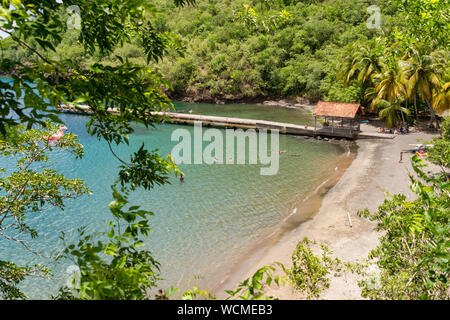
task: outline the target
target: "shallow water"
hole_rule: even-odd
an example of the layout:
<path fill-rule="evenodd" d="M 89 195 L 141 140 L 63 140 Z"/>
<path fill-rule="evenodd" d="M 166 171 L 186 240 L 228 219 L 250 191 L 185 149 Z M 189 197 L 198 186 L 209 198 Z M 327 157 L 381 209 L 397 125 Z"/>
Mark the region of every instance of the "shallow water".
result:
<path fill-rule="evenodd" d="M 151 191 L 138 190 L 131 196 L 132 200 L 155 213 L 150 222 L 154 231 L 146 240 L 146 245 L 161 264 L 162 277 L 166 279 L 160 283 L 160 287 L 177 286 L 183 289 L 207 282 L 201 279 L 219 279 L 221 275 L 238 262 L 254 243 L 267 235 L 268 231 L 290 213 L 296 203 L 317 188 L 334 170 L 344 149 L 339 145 L 280 134 L 280 149 L 288 151 L 280 155 L 280 169 L 276 176 L 260 176 L 261 165 L 205 165 L 179 165 L 186 177 L 183 183 L 174 178 L 170 179 L 172 184 L 156 188 Z M 84 127 L 88 117 L 74 115 L 61 115 L 68 129 L 77 134 L 86 151 L 85 157 L 81 161 L 60 152 L 52 154 L 52 166 L 70 178 L 83 178 L 94 193 L 90 196 L 86 196 L 81 199 L 67 202 L 65 211 L 53 210 L 29 218 L 28 222 L 39 231 L 39 237 L 32 241 L 33 247 L 47 253 L 54 252 L 62 247 L 59 237 L 61 231 L 75 235 L 78 227 L 86 225 L 89 231 L 100 231 L 105 229 L 106 222 L 112 219 L 107 206 L 111 199 L 110 185 L 115 180 L 119 163 L 110 153 L 106 144 L 87 134 Z M 175 143 L 169 138 L 175 129 L 183 128 L 193 132 L 193 127 L 166 124 L 153 129 L 136 128 L 136 133 L 130 137 L 130 146 L 118 148 L 119 155 L 126 156 L 144 143 L 148 149 L 158 148 L 163 155 L 170 153 Z M 226 111 L 229 116 L 288 122 L 294 116 L 287 114 L 295 111 L 280 112 L 280 108 L 246 105 L 223 105 L 217 107 Z M 31 298 L 48 298 L 57 291 L 63 280 L 55 281 L 33 279 L 24 281 L 22 287 Z M 10 259 L 18 263 L 40 262 L 42 258 L 37 258 L 11 242 L 0 240 L 0 259 L 6 260 Z M 71 261 L 63 261 L 53 266 L 58 276 L 63 275 Z M 177 104 L 177 107 L 197 111 L 204 107 L 208 113 L 213 106 Z M 0 159 L 0 167 L 11 168 L 13 164 L 7 159 Z M 309 115 L 298 115 L 297 120 Z M 288 156 L 299 153 L 300 157 Z M 218 110 L 216 115 L 225 115 Z"/>

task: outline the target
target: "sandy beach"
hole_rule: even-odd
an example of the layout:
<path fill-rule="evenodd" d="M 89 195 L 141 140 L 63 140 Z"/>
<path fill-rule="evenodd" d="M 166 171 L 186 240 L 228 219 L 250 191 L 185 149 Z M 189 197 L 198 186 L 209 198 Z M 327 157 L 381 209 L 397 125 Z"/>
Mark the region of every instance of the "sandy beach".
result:
<path fill-rule="evenodd" d="M 357 216 L 357 210 L 367 208 L 374 211 L 385 199 L 384 190 L 390 193 L 404 193 L 409 199 L 414 196 L 409 187 L 408 172 L 412 172 L 410 160 L 412 154 L 407 152 L 421 139 L 428 141 L 437 135 L 421 132 L 412 132 L 406 135 L 400 135 L 393 139 L 370 139 L 357 141 L 358 150 L 356 157 L 336 184 L 326 194 L 317 213 L 310 219 L 284 235 L 275 243 L 259 254 L 257 260 L 248 261 L 241 269 L 239 276 L 230 277 L 234 280 L 242 280 L 250 276 L 260 267 L 275 262 L 282 262 L 286 267 L 291 267 L 291 256 L 298 242 L 305 237 L 328 245 L 334 256 L 338 257 L 344 261 L 356 261 L 366 258 L 369 252 L 378 245 L 378 235 L 374 228 L 375 224 Z M 351 274 L 345 274 L 341 277 L 331 279 L 331 286 L 321 294 L 320 299 L 362 299 L 356 277 Z M 280 299 L 305 299 L 303 295 L 287 285 L 278 289 L 272 285 L 266 292 Z M 365 131 L 376 131 L 375 127 L 364 125 L 361 129 Z M 400 151 L 404 151 L 403 161 L 399 163 Z M 219 299 L 221 290 L 217 290 Z M 233 282 L 228 278 L 228 284 Z"/>

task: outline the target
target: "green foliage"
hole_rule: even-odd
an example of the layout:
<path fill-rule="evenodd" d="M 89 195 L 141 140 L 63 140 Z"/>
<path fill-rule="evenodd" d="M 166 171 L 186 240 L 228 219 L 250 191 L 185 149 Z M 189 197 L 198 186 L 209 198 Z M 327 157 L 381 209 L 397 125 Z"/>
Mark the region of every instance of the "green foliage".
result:
<path fill-rule="evenodd" d="M 251 300 L 259 300 L 263 299 L 270 300 L 276 299 L 274 297 L 265 295 L 263 291 L 262 291 L 265 285 L 269 286 L 274 282 L 278 287 L 280 284 L 285 285 L 286 278 L 275 273 L 276 269 L 276 266 L 280 266 L 284 269 L 283 265 L 279 263 L 275 263 L 268 266 L 264 266 L 259 269 L 249 278 L 241 282 L 238 286 L 236 290 L 228 290 L 224 291 L 230 296 L 226 300 L 232 299 Z"/>
<path fill-rule="evenodd" d="M 216 299 L 214 295 L 213 296 L 210 292 L 203 290 L 199 290 L 198 287 L 194 286 L 192 290 L 189 290 L 183 293 L 182 298 L 182 300 L 193 300 L 198 297 L 201 297 L 205 299 Z"/>
<path fill-rule="evenodd" d="M 64 208 L 64 200 L 78 197 L 88 192 L 82 181 L 68 179 L 51 169 L 34 170 L 31 163 L 48 161 L 47 153 L 58 147 L 82 157 L 83 150 L 73 135 L 68 134 L 54 144 L 47 139 L 57 131 L 57 127 L 46 123 L 47 118 L 58 123 L 56 106 L 67 103 L 89 105 L 92 113 L 88 126 L 89 133 L 106 141 L 114 155 L 113 144 L 127 144 L 135 121 L 148 127 L 161 120 L 150 112 L 169 109 L 172 105 L 164 92 L 196 94 L 229 99 L 273 95 L 301 95 L 315 99 L 355 101 L 383 99 L 389 102 L 384 113 L 398 116 L 396 108 L 418 96 L 428 104 L 431 115 L 435 105 L 445 111 L 444 83 L 448 83 L 448 1 L 400 0 L 380 3 L 387 24 L 383 32 L 373 32 L 366 28 L 366 0 L 284 1 L 257 1 L 250 5 L 240 0 L 200 2 L 197 7 L 178 11 L 174 8 L 195 3 L 191 0 L 160 1 L 156 3 L 128 0 L 31 1 L 5 0 L 0 5 L 0 30 L 8 34 L 8 38 L 0 40 L 1 50 L 0 70 L 9 73 L 11 81 L 0 81 L 0 154 L 19 158 L 16 172 L 0 179 L 0 235 L 33 250 L 16 236 L 22 233 L 35 237 L 38 233 L 28 226 L 25 219 L 28 213 L 43 211 L 47 206 Z M 118 157 L 122 164 L 109 208 L 116 221 L 110 222 L 108 232 L 95 239 L 81 229 L 79 243 L 67 245 L 65 252 L 80 268 L 80 281 L 60 291 L 59 299 L 145 299 L 160 277 L 157 263 L 143 246 L 143 239 L 151 231 L 148 220 L 152 213 L 128 202 L 129 191 L 139 187 L 149 190 L 156 184 L 165 184 L 169 173 L 180 173 L 171 159 L 166 160 L 142 147 L 126 162 Z M 380 246 L 372 255 L 381 271 L 381 287 L 363 286 L 363 293 L 370 298 L 448 298 L 448 181 L 443 176 L 430 177 L 421 171 L 416 158 L 414 168 L 424 182 L 411 178 L 413 188 L 419 199 L 407 202 L 403 196 L 395 196 L 373 214 L 365 212 L 385 233 Z M 337 270 L 339 262 L 330 258 L 324 246 L 322 256 L 315 256 L 304 239 L 293 255 L 293 267 L 289 272 L 290 279 L 311 298 L 329 285 L 327 269 Z M 20 266 L 8 261 L 0 261 L 0 291 L 5 298 L 26 298 L 16 287 L 27 276 L 49 276 L 51 271 L 42 266 Z M 242 282 L 236 291 L 228 291 L 230 298 L 261 299 L 263 286 L 283 280 L 273 274 L 275 267 L 269 266 L 260 269 L 250 278 Z M 80 7 L 81 31 L 68 29 L 66 9 L 72 4 Z M 448 149 L 448 139 L 430 151 L 430 160 L 444 166 L 449 162 L 440 158 Z M 207 293 L 196 288 L 185 294 L 185 298 L 207 297 Z M 332 83 L 342 65 L 344 85 Z M 444 48 L 444 54 L 431 54 Z M 172 291 L 161 294 L 161 298 L 169 296 Z M 33 129 L 40 123 L 45 129 Z"/>
<path fill-rule="evenodd" d="M 441 168 L 450 168 L 450 117 L 446 117 L 441 127 L 442 133 L 440 138 L 433 138 L 432 142 L 433 146 L 428 152 L 427 160 L 437 165 L 441 166 Z"/>
<path fill-rule="evenodd" d="M 159 263 L 153 259 L 149 250 L 139 250 L 144 244 L 142 239 L 148 236 L 151 231 L 148 219 L 153 213 L 142 209 L 138 206 L 129 206 L 127 191 L 122 194 L 113 188 L 113 196 L 115 200 L 109 204 L 109 208 L 116 221 L 109 222 L 110 230 L 102 234 L 107 240 L 94 239 L 92 235 L 86 235 L 85 230 L 80 229 L 79 234 L 80 238 L 77 244 L 68 244 L 64 252 L 68 257 L 72 257 L 80 270 L 80 276 L 77 281 L 73 280 L 70 288 L 66 287 L 62 288 L 57 298 L 65 299 L 69 297 L 73 299 L 104 300 L 110 299 L 117 300 L 140 300 L 148 298 L 147 290 L 156 286 L 156 282 L 159 278 Z"/>
<path fill-rule="evenodd" d="M 279 267 L 283 270 L 286 268 L 280 263 L 273 263 L 273 264 L 259 268 L 252 276 L 239 283 L 235 290 L 224 290 L 228 295 L 225 300 L 263 300 L 273 300 L 277 298 L 267 295 L 263 292 L 265 288 L 270 286 L 274 283 L 278 286 L 282 285 L 284 286 L 286 282 L 286 278 L 277 274 L 277 267 Z M 188 290 L 182 294 L 182 300 L 194 300 L 198 298 L 208 300 L 213 299 L 213 300 L 217 299 L 214 295 L 207 291 L 201 290 L 195 285 L 192 290 Z M 155 296 L 157 300 L 167 300 L 180 290 L 172 287 L 167 290 L 159 290 L 159 294 Z"/>
<path fill-rule="evenodd" d="M 435 120 L 438 129 L 439 123 L 434 110 L 442 112 L 448 109 L 447 99 L 448 77 L 449 73 L 447 35 L 443 30 L 449 26 L 448 1 L 405 1 L 394 1 L 393 8 L 398 11 L 399 20 L 393 28 L 387 29 L 377 38 L 356 42 L 346 49 L 343 68 L 338 72 L 337 76 L 346 87 L 353 81 L 357 81 L 360 85 L 363 95 L 361 102 L 371 102 L 372 109 L 383 107 L 380 116 L 386 119 L 388 127 L 396 123 L 398 112 L 404 121 L 404 114 L 408 114 L 408 102 L 414 101 L 414 108 L 417 116 L 417 96 L 428 106 L 430 117 L 430 127 Z"/>
<path fill-rule="evenodd" d="M 67 244 L 64 253 L 67 258 L 71 259 L 80 270 L 80 276 L 71 287 L 64 287 L 60 289 L 60 294 L 55 298 L 62 299 L 105 300 L 140 300 L 149 298 L 149 291 L 157 286 L 157 281 L 160 280 L 159 264 L 152 256 L 151 252 L 144 248 L 144 238 L 148 237 L 151 230 L 148 218 L 154 214 L 150 211 L 141 209 L 138 205 L 130 204 L 128 200 L 129 190 L 134 190 L 139 187 L 149 190 L 156 184 L 161 185 L 168 183 L 168 174 L 181 174 L 169 154 L 167 160 L 162 158 L 155 152 L 150 153 L 142 146 L 137 152 L 130 156 L 130 163 L 123 162 L 116 185 L 111 187 L 114 200 L 110 202 L 109 209 L 115 220 L 108 223 L 110 230 L 94 238 L 90 233 L 86 235 L 83 227 L 79 231 L 79 241 L 75 244 Z M 170 293 L 164 292 L 158 298 L 168 297 Z M 122 186 L 119 192 L 116 188 L 117 183 Z"/>
<path fill-rule="evenodd" d="M 335 72 L 330 66 L 340 63 L 339 55 L 346 46 L 357 40 L 373 37 L 372 33 L 365 25 L 367 17 L 365 0 L 315 1 L 254 1 L 234 0 L 227 2 L 213 0 L 197 2 L 197 6 L 176 10 L 172 0 L 164 0 L 157 3 L 164 9 L 158 12 L 150 7 L 138 8 L 139 1 L 117 1 L 109 0 L 102 6 L 94 7 L 91 0 L 74 3 L 80 7 L 83 28 L 79 38 L 76 30 L 67 30 L 61 24 L 63 39 L 54 41 L 54 51 L 50 50 L 48 54 L 53 63 L 71 60 L 78 72 L 88 69 L 95 61 L 112 67 L 118 65 L 117 55 L 133 64 L 145 64 L 150 57 L 150 66 L 161 71 L 170 83 L 173 89 L 164 84 L 166 92 L 176 97 L 186 95 L 202 99 L 230 99 L 249 98 L 267 95 L 300 95 L 314 99 L 335 97 L 338 93 L 337 88 L 328 96 L 328 86 L 321 86 L 325 78 L 334 78 Z M 9 44 L 9 40 L 4 40 L 4 56 L 15 61 L 36 61 L 35 55 L 19 52 Z M 106 29 L 111 30 L 105 39 L 97 40 Z M 345 100 L 356 101 L 354 94 L 345 96 Z M 186 46 L 185 56 L 180 56 L 179 48 Z M 101 52 L 93 51 L 91 45 L 102 48 Z M 87 44 L 89 55 L 82 54 Z M 151 23 L 136 23 L 140 19 Z M 63 22 L 68 15 L 62 14 Z"/>
<path fill-rule="evenodd" d="M 58 126 L 47 124 L 47 118 L 59 123 L 56 106 L 69 103 L 77 107 L 81 104 L 87 104 L 91 111 L 87 129 L 90 134 L 106 141 L 112 153 L 122 164 L 117 182 L 122 188 L 113 187 L 113 199 L 109 207 L 115 221 L 109 223 L 110 231 L 96 241 L 81 228 L 79 243 L 67 245 L 64 252 L 67 258 L 73 258 L 80 269 L 80 283 L 61 290 L 60 299 L 143 299 L 159 278 L 158 267 L 149 250 L 142 249 L 143 239 L 151 232 L 148 219 L 152 213 L 128 202 L 128 191 L 140 187 L 148 190 L 156 184 L 166 183 L 168 174 L 179 172 L 170 157 L 166 160 L 142 147 L 126 162 L 114 153 L 113 144 L 128 144 L 128 135 L 134 132 L 133 125 L 137 121 L 148 127 L 161 120 L 160 116 L 154 116 L 151 112 L 170 109 L 171 104 L 163 90 L 170 86 L 158 71 L 149 68 L 149 62 L 159 62 L 169 52 L 179 54 L 184 50 L 180 38 L 168 31 L 160 31 L 153 26 L 151 19 L 158 11 L 154 3 L 131 0 L 79 1 L 14 1 L 0 2 L 0 30 L 10 36 L 1 40 L 2 53 L 0 63 L 0 70 L 9 72 L 10 78 L 6 81 L 0 81 L 0 153 L 5 156 L 19 157 L 17 171 L 0 180 L 0 236 L 21 243 L 32 252 L 28 244 L 17 238 L 17 234 L 27 234 L 35 238 L 38 234 L 25 223 L 27 213 L 43 211 L 47 207 L 64 208 L 64 200 L 78 197 L 89 191 L 79 179 L 69 180 L 52 169 L 34 170 L 31 163 L 49 161 L 47 153 L 57 148 L 71 152 L 80 158 L 83 154 L 82 146 L 77 143 L 74 135 L 69 133 L 56 141 L 48 138 L 58 132 Z M 0 261 L 0 293 L 7 298 L 26 298 L 15 286 L 27 276 L 48 276 L 50 271 L 42 266 L 17 266 L 14 262 Z M 80 30 L 70 30 L 66 11 L 72 4 L 80 8 Z M 174 0 L 175 7 L 193 4 L 194 0 Z M 38 124 L 46 127 L 45 131 L 34 129 Z M 143 54 L 143 59 L 132 59 Z M 14 54 L 10 50 L 22 49 Z"/>
<path fill-rule="evenodd" d="M 111 142 L 121 143 L 121 136 L 132 132 L 131 121 L 143 122 L 147 126 L 157 120 L 150 115 L 150 111 L 158 110 L 170 107 L 170 102 L 161 89 L 169 84 L 162 80 L 160 74 L 150 69 L 138 59 L 135 64 L 127 59 L 130 55 L 123 57 L 114 55 L 115 50 L 121 49 L 126 44 L 135 50 L 131 45 L 137 45 L 141 50 L 133 55 L 143 55 L 146 63 L 160 60 L 162 56 L 170 51 L 180 52 L 180 40 L 170 32 L 157 32 L 147 17 L 156 13 L 156 7 L 149 2 L 109 0 L 98 3 L 88 0 L 83 1 L 66 1 L 59 3 L 52 1 L 18 1 L 15 6 L 10 6 L 10 1 L 2 2 L 0 14 L 0 30 L 10 35 L 7 39 L 2 40 L 2 48 L 12 43 L 28 51 L 33 58 L 24 63 L 19 57 L 10 55 L 2 56 L 1 70 L 15 70 L 11 74 L 11 81 L 0 83 L 2 111 L 0 125 L 0 133 L 5 134 L 5 125 L 27 124 L 29 129 L 35 123 L 42 123 L 47 117 L 56 122 L 54 106 L 64 103 L 87 103 L 93 111 L 93 118 L 89 125 L 90 132 Z M 68 28 L 68 16 L 63 13 L 71 4 L 80 7 L 81 33 Z M 116 108 L 122 112 L 118 115 L 109 115 L 106 108 Z M 81 64 L 73 56 L 80 53 L 82 48 L 85 59 Z M 175 2 L 179 5 L 194 2 L 181 0 Z M 102 59 L 111 59 L 115 61 L 108 63 Z M 31 108 L 31 112 L 23 111 Z"/>
<path fill-rule="evenodd" d="M 418 179 L 410 175 L 411 189 L 417 196 L 417 200 L 407 201 L 405 195 L 393 195 L 380 206 L 377 212 L 372 212 L 368 210 L 360 211 L 360 215 L 377 222 L 377 229 L 383 234 L 380 238 L 380 245 L 370 253 L 369 258 L 379 268 L 379 285 L 374 285 L 367 281 L 360 281 L 363 296 L 373 299 L 449 299 L 450 255 L 450 243 L 449 238 L 450 226 L 448 213 L 450 209 L 450 185 L 446 175 L 435 175 L 424 173 L 423 168 L 427 164 L 416 156 L 412 159 L 414 171 L 419 175 Z"/>
<path fill-rule="evenodd" d="M 410 110 L 400 106 L 398 103 L 391 103 L 388 101 L 381 99 L 377 99 L 376 102 L 375 108 L 379 113 L 380 118 L 385 120 L 386 125 L 388 128 L 392 128 L 396 126 L 399 121 L 402 120 L 403 114 L 408 115 L 411 113 Z"/>
<path fill-rule="evenodd" d="M 145 149 L 143 144 L 140 149 L 130 157 L 130 163 L 120 166 L 121 170 L 119 172 L 119 180 L 122 186 L 129 183 L 131 190 L 134 190 L 138 185 L 148 190 L 154 187 L 155 184 L 161 185 L 167 182 L 169 177 L 168 175 L 173 173 L 177 175 L 182 173 L 177 167 L 171 155 L 167 155 L 167 160 L 160 157 L 156 150 L 151 152 Z"/>
<path fill-rule="evenodd" d="M 51 274 L 49 269 L 40 265 L 26 266 L 19 266 L 13 262 L 0 260 L 0 297 L 5 300 L 14 299 L 27 299 L 27 296 L 18 288 L 18 284 L 26 278 L 24 277 L 49 277 Z"/>
<path fill-rule="evenodd" d="M 89 192 L 82 180 L 78 179 L 69 179 L 59 174 L 53 169 L 46 168 L 42 169 L 42 164 L 48 163 L 51 152 L 55 150 L 61 150 L 72 154 L 76 157 L 82 157 L 84 153 L 82 145 L 78 143 L 75 135 L 69 132 L 53 144 L 48 138 L 58 132 L 58 126 L 47 123 L 45 128 L 26 130 L 22 127 L 14 127 L 8 128 L 9 136 L 4 140 L 0 140 L 0 156 L 9 158 L 17 163 L 17 170 L 9 173 L 0 168 L 3 173 L 0 179 L 0 237 L 19 243 L 32 253 L 39 255 L 41 254 L 33 250 L 28 241 L 21 240 L 27 235 L 32 238 L 38 237 L 38 232 L 27 224 L 27 217 L 38 213 L 44 214 L 47 209 L 54 207 L 64 209 L 65 200 L 75 199 Z M 16 287 L 26 276 L 45 277 L 50 276 L 50 270 L 44 266 L 39 265 L 27 266 L 20 266 L 10 261 L 4 261 L 0 259 L 0 296 L 5 299 L 23 299 L 27 297 Z"/>
<path fill-rule="evenodd" d="M 260 32 L 264 33 L 273 32 L 278 29 L 282 27 L 293 20 L 292 14 L 285 9 L 279 11 L 271 8 L 274 4 L 279 6 L 281 2 L 273 1 L 254 1 L 250 4 L 244 4 L 241 9 L 237 13 L 237 18 L 245 27 L 253 32 Z M 254 4 L 261 7 L 269 7 L 269 10 L 264 10 L 260 12 L 256 9 Z"/>
<path fill-rule="evenodd" d="M 434 0 L 430 1 L 426 0 L 398 0 L 394 2 L 399 6 L 400 15 L 406 22 L 408 28 L 400 30 L 396 30 L 396 36 L 400 41 L 430 43 L 436 42 L 444 48 L 449 46 L 449 40 L 448 35 L 450 32 L 449 18 L 450 3 L 446 0 Z"/>
<path fill-rule="evenodd" d="M 292 268 L 285 270 L 289 278 L 289 282 L 297 289 L 305 293 L 308 299 L 319 297 L 321 292 L 325 289 L 329 287 L 330 283 L 328 276 L 331 271 L 338 268 L 341 262 L 337 258 L 333 259 L 329 256 L 330 252 L 327 246 L 323 245 L 320 246 L 322 253 L 320 257 L 314 254 L 310 247 L 317 243 L 311 241 L 307 238 L 305 238 L 298 243 L 295 250 L 292 255 Z"/>
<path fill-rule="evenodd" d="M 381 71 L 379 57 L 386 54 L 384 49 L 394 43 L 406 48 L 425 43 L 433 50 L 438 48 L 447 49 L 448 1 L 442 0 L 431 1 L 415 0 L 378 1 L 382 15 L 382 31 L 371 31 L 366 27 L 368 2 L 364 0 L 286 1 L 252 1 L 234 0 L 227 2 L 212 0 L 199 3 L 194 7 L 176 11 L 172 0 L 159 1 L 159 5 L 166 9 L 158 12 L 152 7 L 139 6 L 134 2 L 108 1 L 108 12 L 101 6 L 95 8 L 86 1 L 79 4 L 82 12 L 89 12 L 82 20 L 88 19 L 80 39 L 74 30 L 66 30 L 61 40 L 55 39 L 54 52 L 50 53 L 52 60 L 59 61 L 70 59 L 86 70 L 94 62 L 115 66 L 120 63 L 117 56 L 139 65 L 147 63 L 161 71 L 170 84 L 160 83 L 164 90 L 174 97 L 189 96 L 194 99 L 214 100 L 251 98 L 265 95 L 302 96 L 315 100 L 319 99 L 367 103 L 363 93 L 357 92 L 358 84 L 349 90 L 333 83 L 336 78 L 336 65 L 341 72 L 353 71 L 341 76 L 347 86 L 352 78 L 361 83 L 364 91 L 371 83 L 371 76 Z M 33 55 L 21 53 L 6 38 L 3 45 L 6 57 L 18 61 L 36 61 Z M 98 42 L 97 38 L 105 28 L 112 28 L 115 33 Z M 80 55 L 84 44 L 88 44 L 90 55 Z M 91 44 L 103 48 L 99 55 L 93 51 Z M 345 54 L 351 46 L 357 55 L 352 57 Z M 143 16 L 151 23 L 136 23 Z M 118 17 L 118 26 L 112 23 L 115 13 Z M 185 45 L 187 56 L 180 55 Z M 49 37 L 57 33 L 52 31 Z M 95 15 L 101 18 L 94 20 Z M 4 70 L 8 69 L 5 62 Z"/>

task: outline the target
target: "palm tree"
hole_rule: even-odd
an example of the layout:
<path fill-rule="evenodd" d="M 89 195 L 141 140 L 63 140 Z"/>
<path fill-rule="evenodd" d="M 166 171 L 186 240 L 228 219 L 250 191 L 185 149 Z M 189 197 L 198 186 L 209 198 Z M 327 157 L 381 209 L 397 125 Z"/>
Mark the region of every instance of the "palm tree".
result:
<path fill-rule="evenodd" d="M 406 95 L 405 76 L 398 62 L 392 57 L 388 62 L 383 63 L 383 67 L 382 71 L 374 75 L 373 80 L 374 78 L 375 85 L 374 89 L 379 99 L 384 99 L 392 103 L 400 99 L 404 99 Z"/>
<path fill-rule="evenodd" d="M 360 45 L 354 57 L 354 63 L 358 70 L 358 76 L 357 78 L 361 83 L 366 84 L 371 81 L 374 75 L 380 72 L 382 67 L 380 58 L 382 54 L 381 49 L 376 41 L 372 40 L 368 44 Z"/>
<path fill-rule="evenodd" d="M 405 75 L 399 63 L 394 57 L 390 57 L 387 61 L 382 63 L 382 71 L 374 75 L 373 79 L 375 86 L 367 91 L 366 97 L 371 98 L 372 102 L 371 106 L 373 110 L 381 101 L 386 101 L 391 105 L 398 105 L 399 101 L 406 100 L 407 96 L 406 80 Z M 400 111 L 402 122 L 405 122 L 402 111 Z M 406 107 L 398 110 L 407 110 Z"/>
<path fill-rule="evenodd" d="M 340 72 L 337 74 L 338 79 L 343 80 L 344 86 L 347 87 L 350 85 L 351 81 L 357 79 L 362 85 L 363 97 L 366 90 L 372 86 L 372 80 L 373 76 L 381 71 L 381 65 L 380 61 L 382 54 L 382 49 L 376 40 L 372 40 L 367 43 L 356 42 L 351 48 L 347 48 L 343 61 L 343 65 Z"/>
<path fill-rule="evenodd" d="M 433 102 L 432 106 L 436 112 L 441 113 L 445 112 L 446 110 L 450 110 L 450 82 L 446 82 L 440 89 L 435 90 L 433 97 Z"/>
<path fill-rule="evenodd" d="M 355 61 L 355 54 L 354 47 L 346 47 L 342 66 L 340 70 L 337 74 L 337 79 L 342 80 L 345 87 L 349 86 L 351 81 L 357 77 L 358 68 L 357 67 Z"/>
<path fill-rule="evenodd" d="M 439 123 L 435 115 L 435 111 L 432 104 L 433 102 L 433 92 L 440 89 L 442 75 L 445 69 L 445 61 L 440 52 L 436 51 L 429 54 L 427 53 L 427 49 L 423 46 L 419 46 L 410 50 L 409 57 L 402 65 L 403 72 L 408 75 L 408 82 L 407 86 L 410 94 L 414 95 L 417 93 L 422 100 L 427 103 L 431 116 L 429 125 L 436 121 L 436 127 L 439 128 Z"/>
<path fill-rule="evenodd" d="M 410 110 L 404 107 L 401 107 L 399 103 L 397 102 L 392 103 L 386 100 L 382 99 L 378 99 L 375 105 L 375 109 L 379 111 L 380 118 L 385 120 L 386 127 L 390 128 L 394 127 L 399 120 L 399 114 L 403 119 L 403 114 L 410 115 Z"/>

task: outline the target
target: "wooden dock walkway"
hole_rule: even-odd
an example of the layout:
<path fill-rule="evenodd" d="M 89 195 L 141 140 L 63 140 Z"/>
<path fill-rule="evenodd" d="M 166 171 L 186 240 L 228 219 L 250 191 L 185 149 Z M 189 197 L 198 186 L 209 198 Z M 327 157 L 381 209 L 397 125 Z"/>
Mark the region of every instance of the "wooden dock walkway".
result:
<path fill-rule="evenodd" d="M 207 126 L 227 128 L 236 128 L 253 129 L 257 130 L 262 129 L 275 129 L 284 134 L 301 135 L 303 136 L 335 138 L 358 139 L 364 138 L 369 139 L 391 139 L 396 136 L 392 134 L 385 134 L 366 132 L 356 132 L 350 133 L 348 130 L 336 128 L 319 128 L 314 131 L 314 127 L 308 126 L 262 120 L 247 119 L 228 117 L 179 113 L 171 112 L 152 112 L 152 115 L 164 116 L 171 119 L 171 123 L 180 124 L 188 124 L 192 125 L 196 122 L 201 122 L 203 126 Z M 85 113 L 89 114 L 90 110 L 88 106 L 78 106 L 80 109 L 70 106 L 62 106 L 58 108 L 60 111 L 74 113 Z M 117 109 L 107 109 L 112 113 L 117 113 Z"/>

